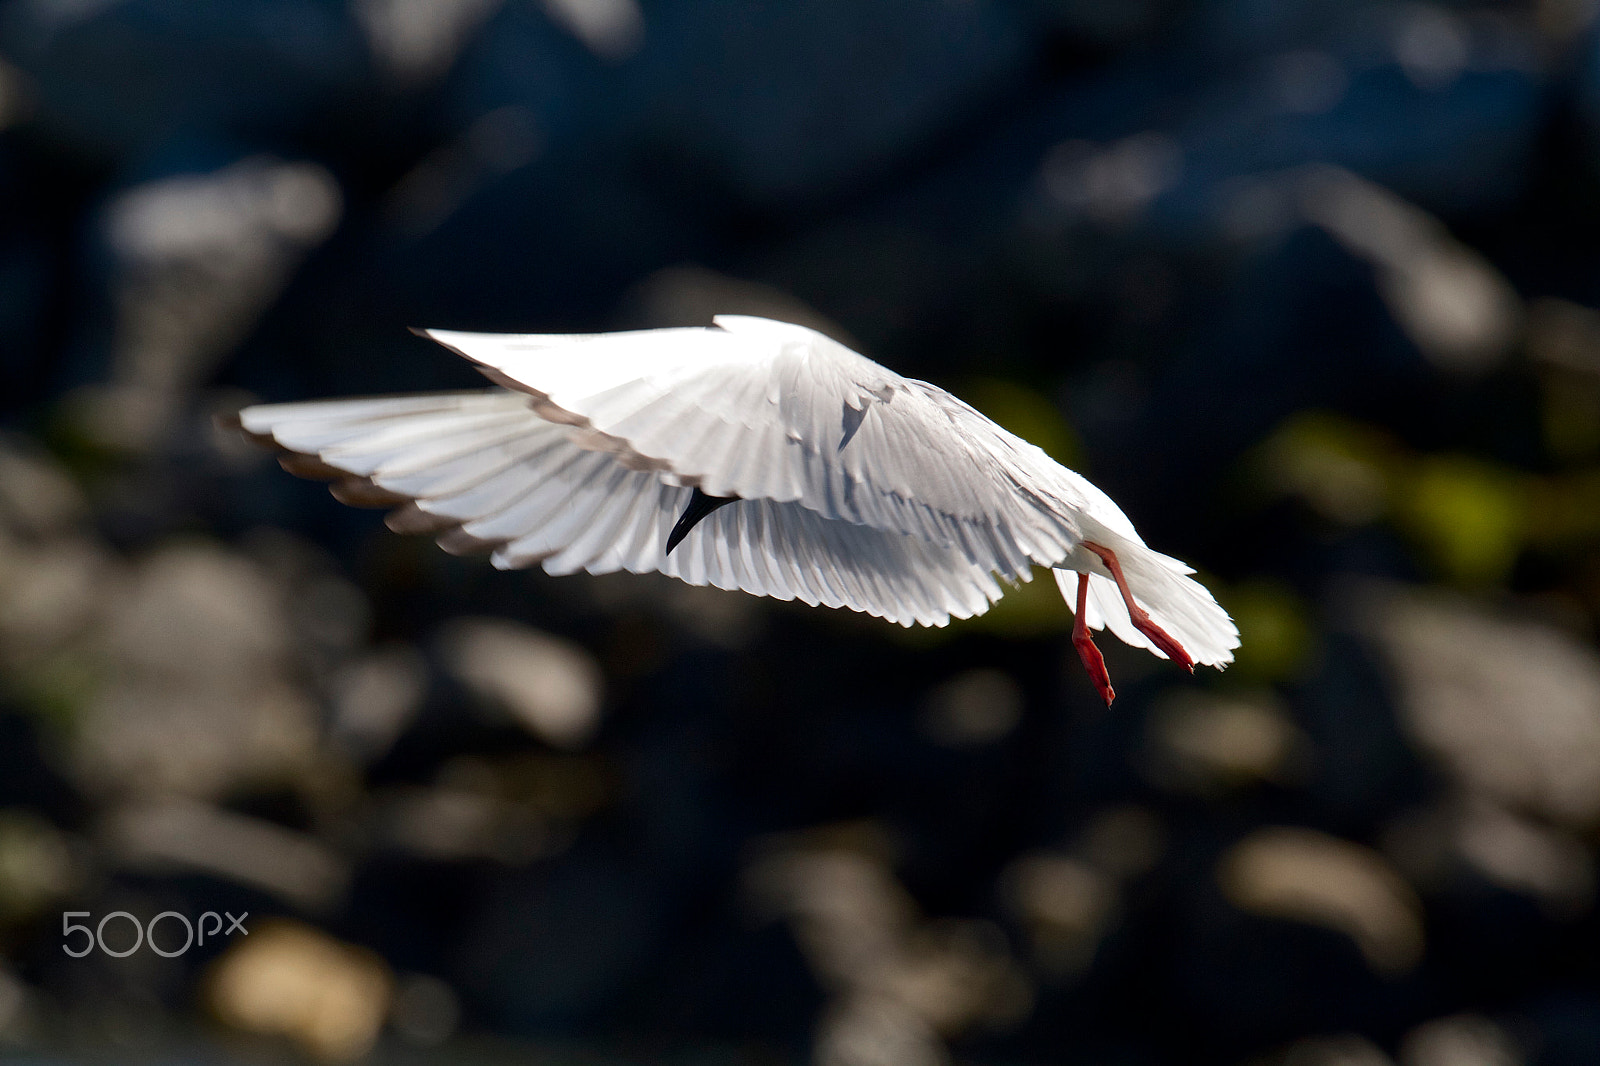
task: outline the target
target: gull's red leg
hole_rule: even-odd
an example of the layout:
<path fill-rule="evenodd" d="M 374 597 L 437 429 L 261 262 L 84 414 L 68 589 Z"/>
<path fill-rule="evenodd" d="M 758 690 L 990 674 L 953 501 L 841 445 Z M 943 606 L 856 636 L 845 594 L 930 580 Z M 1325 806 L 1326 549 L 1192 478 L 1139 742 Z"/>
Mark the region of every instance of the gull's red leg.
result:
<path fill-rule="evenodd" d="M 1146 611 L 1137 605 L 1130 591 L 1115 552 L 1108 548 L 1086 541 L 1082 545 L 1097 555 L 1110 571 L 1124 601 L 1134 627 L 1143 634 L 1174 662 L 1193 673 L 1194 663 L 1187 651 L 1158 625 L 1151 621 Z M 1083 588 L 1087 581 L 1080 581 L 1080 603 L 1083 598 Z"/>
<path fill-rule="evenodd" d="M 1071 639 L 1088 674 L 1108 707 L 1112 704 L 1115 696 L 1102 655 L 1094 643 L 1086 623 L 1086 602 L 1089 574 L 1079 573 L 1076 613 Z"/>

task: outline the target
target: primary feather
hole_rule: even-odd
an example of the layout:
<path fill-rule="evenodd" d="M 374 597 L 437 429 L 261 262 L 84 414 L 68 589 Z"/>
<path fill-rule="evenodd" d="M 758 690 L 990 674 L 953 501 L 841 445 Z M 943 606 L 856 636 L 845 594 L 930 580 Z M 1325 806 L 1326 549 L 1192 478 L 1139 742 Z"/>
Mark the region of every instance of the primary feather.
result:
<path fill-rule="evenodd" d="M 1161 655 L 1134 625 L 1109 573 L 1084 542 L 1115 549 L 1137 603 L 1199 663 L 1226 665 L 1239 641 L 1231 621 L 1185 565 L 1146 547 L 1120 509 L 1096 487 L 937 386 L 900 376 L 809 328 L 757 318 L 720 315 L 712 327 L 585 335 L 505 335 L 428 330 L 425 334 L 469 358 L 502 388 L 472 392 L 254 406 L 239 413 L 243 429 L 309 458 L 294 470 L 339 478 L 334 489 L 352 500 L 409 501 L 389 521 L 397 530 L 438 532 L 446 549 L 488 548 L 502 569 L 540 564 L 549 572 L 659 571 L 688 582 L 864 611 L 903 624 L 938 625 L 985 611 L 1003 591 L 995 577 L 1028 581 L 1034 564 L 1052 567 L 1070 604 L 1082 572 L 1089 582 L 1084 622 Z M 740 501 L 709 513 L 669 555 L 665 539 L 695 491 Z"/>

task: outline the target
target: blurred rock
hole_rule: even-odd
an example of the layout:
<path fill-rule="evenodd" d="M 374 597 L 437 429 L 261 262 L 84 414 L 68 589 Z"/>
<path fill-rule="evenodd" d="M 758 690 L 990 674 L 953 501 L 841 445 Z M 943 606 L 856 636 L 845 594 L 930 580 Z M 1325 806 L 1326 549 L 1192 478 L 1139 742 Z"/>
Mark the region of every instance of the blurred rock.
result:
<path fill-rule="evenodd" d="M 1385 828 L 1383 850 L 1415 885 L 1427 892 L 1445 891 L 1464 869 L 1504 890 L 1537 900 L 1547 915 L 1557 920 L 1572 920 L 1591 909 L 1595 892 L 1596 864 L 1591 847 L 1570 832 L 1506 810 L 1481 795 L 1467 795 L 1405 813 Z"/>
<path fill-rule="evenodd" d="M 890 997 L 862 995 L 850 997 L 828 1009 L 818 1024 L 812 1060 L 814 1066 L 946 1066 L 950 1058 L 938 1036 L 916 1012 Z"/>
<path fill-rule="evenodd" d="M 250 157 L 208 174 L 175 176 L 132 188 L 115 198 L 107 208 L 107 240 L 127 270 L 174 269 L 200 270 L 213 264 L 221 279 L 248 290 L 261 286 L 277 255 L 318 243 L 331 233 L 340 216 L 341 201 L 337 183 L 321 166 L 309 163 L 290 163 L 267 157 Z M 188 338 L 193 343 L 215 342 L 204 334 Z"/>
<path fill-rule="evenodd" d="M 86 531 L 91 505 L 76 481 L 62 464 L 25 436 L 4 435 L 0 437 L 0 665 L 14 672 L 17 685 L 38 706 L 59 710 L 66 692 L 83 687 L 62 675 L 71 674 L 69 645 L 95 621 L 104 600 L 116 587 L 121 575 L 115 559 Z"/>
<path fill-rule="evenodd" d="M 1025 707 L 1025 695 L 1020 686 L 1008 673 L 992 668 L 976 668 L 956 675 L 931 690 L 925 698 L 920 723 L 924 732 L 937 743 L 956 748 L 979 746 L 996 742 L 1009 734 L 1021 720 Z"/>
<path fill-rule="evenodd" d="M 0 1044 L 26 1044 L 29 1036 L 27 1021 L 28 996 L 25 985 L 6 969 L 0 969 Z"/>
<path fill-rule="evenodd" d="M 0 920 L 8 923 L 30 918 L 68 895 L 80 878 L 80 870 L 65 835 L 51 823 L 28 811 L 10 808 L 0 810 Z M 5 1014 L 5 976 L 0 972 L 0 1016 Z M 0 1032 L 8 1029 L 4 1019 L 0 1017 Z"/>
<path fill-rule="evenodd" d="M 1088 968 L 1100 940 L 1116 917 L 1119 901 L 1116 880 L 1095 866 L 1070 856 L 1041 852 L 1015 859 L 1002 876 L 1008 903 L 1029 932 L 1034 960 L 1045 973 L 1058 977 L 1080 974 Z"/>
<path fill-rule="evenodd" d="M 1156 783 L 1209 795 L 1257 782 L 1289 783 L 1304 777 L 1312 754 L 1309 740 L 1270 695 L 1223 696 L 1191 691 L 1179 691 L 1163 699 L 1152 711 L 1147 727 L 1148 742 L 1147 771 Z"/>
<path fill-rule="evenodd" d="M 602 698 L 600 670 L 589 653 L 579 646 L 509 620 L 486 618 L 458 618 L 447 624 L 437 638 L 448 669 L 477 694 L 501 707 L 529 732 L 556 748 L 573 749 L 584 746 L 598 729 Z"/>
<path fill-rule="evenodd" d="M 991 923 L 982 920 L 944 919 L 923 925 L 909 940 L 902 963 L 883 986 L 883 991 L 912 1008 L 939 1033 L 954 1037 L 976 1028 L 1009 1029 L 1025 1019 L 1033 1004 L 1032 988 L 1011 959 L 1003 932 Z"/>
<path fill-rule="evenodd" d="M 1464 790 L 1486 794 L 1499 803 L 1569 825 L 1592 826 L 1600 817 L 1600 655 L 1570 636 L 1537 622 L 1499 618 L 1466 598 L 1389 586 L 1366 586 L 1356 597 L 1359 622 L 1387 651 L 1399 681 L 1404 724 L 1420 747 L 1436 757 Z"/>
<path fill-rule="evenodd" d="M 887 968 L 892 967 L 916 915 L 913 903 L 883 865 L 864 854 L 832 850 L 786 849 L 780 848 L 754 862 L 745 876 L 759 910 L 773 916 L 793 916 L 797 937 L 819 978 L 827 985 L 842 988 L 881 981 Z"/>
<path fill-rule="evenodd" d="M 346 860 L 310 836 L 262 820 L 193 803 L 167 802 L 126 807 L 113 811 L 101 833 L 104 844 L 115 859 L 127 867 L 156 872 L 200 872 L 262 890 L 304 910 L 326 910 L 340 898 L 349 884 L 350 870 Z"/>
<path fill-rule="evenodd" d="M 1053 147 L 1042 164 L 1039 179 L 1046 193 L 1070 215 L 1081 215 L 1103 225 L 1120 225 L 1128 222 L 1180 181 L 1184 154 L 1176 141 L 1162 133 L 1144 132 L 1103 147 L 1084 141 L 1068 141 Z"/>
<path fill-rule="evenodd" d="M 1080 977 L 1088 971 L 1103 939 L 1119 927 L 1122 918 L 1124 884 L 1150 872 L 1161 860 L 1166 844 L 1165 828 L 1156 813 L 1135 804 L 1107 807 L 1093 815 L 1075 835 L 1070 850 L 1042 849 L 1023 853 L 1010 861 L 997 880 L 1002 903 L 1027 935 L 1032 963 L 1053 982 Z"/>
<path fill-rule="evenodd" d="M 329 730 L 336 742 L 361 761 L 370 762 L 383 756 L 414 718 L 425 697 L 428 679 L 426 662 L 416 649 L 408 645 L 392 645 L 353 659 L 340 666 L 328 683 L 333 710 Z"/>
<path fill-rule="evenodd" d="M 1382 1050 L 1365 1038 L 1352 1034 L 1312 1037 L 1297 1041 L 1274 1060 L 1274 1066 L 1393 1066 L 1393 1062 Z"/>
<path fill-rule="evenodd" d="M 1431 91 L 1447 88 L 1464 70 L 1471 55 L 1471 41 L 1467 25 L 1445 7 L 1420 3 L 1404 5 L 1395 18 L 1392 30 L 1394 53 L 1406 75 L 1420 88 Z"/>
<path fill-rule="evenodd" d="M 1350 936 L 1374 971 L 1392 975 L 1410 970 L 1421 960 L 1424 944 L 1421 904 L 1415 894 L 1375 851 L 1313 830 L 1301 828 L 1271 828 L 1256 831 L 1228 851 L 1217 864 L 1217 878 L 1227 898 L 1241 909 L 1265 917 L 1301 921 L 1326 927 Z"/>
<path fill-rule="evenodd" d="M 211 966 L 205 980 L 204 998 L 217 1017 L 230 1026 L 252 1033 L 287 1037 L 313 1058 L 328 1062 L 349 1062 L 361 1058 L 373 1047 L 390 1006 L 394 980 L 383 960 L 371 952 L 342 943 L 314 928 L 295 922 L 279 919 L 258 924 Z"/>
<path fill-rule="evenodd" d="M 218 546 L 198 542 L 161 548 L 139 561 L 124 591 L 104 605 L 104 619 L 95 642 L 100 672 L 96 688 L 76 714 L 72 767 L 84 787 L 95 793 L 174 793 L 204 797 L 241 784 L 285 780 L 309 766 L 319 738 L 315 707 L 291 677 L 290 634 L 280 593 L 251 562 Z"/>
<path fill-rule="evenodd" d="M 66 533 L 82 523 L 89 515 L 88 501 L 70 473 L 34 442 L 25 436 L 7 434 L 0 437 L 0 526 L 21 537 L 36 538 Z"/>
<path fill-rule="evenodd" d="M 943 1062 L 945 1053 L 933 1035 L 955 1036 L 977 1025 L 1006 1026 L 1020 1021 L 1032 1005 L 1032 990 L 1008 955 L 1001 931 L 980 921 L 922 922 L 912 901 L 885 866 L 869 852 L 794 841 L 774 844 L 746 869 L 746 883 L 760 912 L 787 918 L 816 976 L 834 995 L 834 1009 L 824 1014 L 817 1033 L 817 1062 L 893 1062 L 880 1056 L 902 1053 L 916 1061 Z"/>
<path fill-rule="evenodd" d="M 0 661 L 14 670 L 36 665 L 87 631 L 99 616 L 108 596 L 113 596 L 125 574 L 112 555 L 89 538 L 59 538 L 37 546 L 12 542 L 0 531 L 0 637 Z"/>
<path fill-rule="evenodd" d="M 398 981 L 391 1008 L 391 1024 L 399 1035 L 412 1043 L 430 1047 L 442 1044 L 452 1036 L 461 1018 L 461 1005 L 455 991 L 442 980 L 422 974 L 409 974 Z"/>
<path fill-rule="evenodd" d="M 544 9 L 551 19 L 564 27 L 600 58 L 613 62 L 624 60 L 637 51 L 643 43 L 646 25 L 643 12 L 637 0 L 543 0 Z"/>
<path fill-rule="evenodd" d="M 1400 1066 L 1521 1066 L 1525 1060 L 1515 1041 L 1503 1027 L 1480 1015 L 1462 1014 L 1430 1021 L 1408 1032 L 1401 1042 L 1399 1058 Z"/>
<path fill-rule="evenodd" d="M 429 81 L 442 75 L 455 60 L 461 49 L 500 5 L 503 0 L 357 0 L 351 7 L 367 36 L 372 53 L 395 80 L 405 84 Z"/>
<path fill-rule="evenodd" d="M 84 431 L 95 441 L 115 448 L 145 449 L 162 442 L 184 400 L 275 299 L 306 251 L 325 240 L 336 228 L 342 209 L 342 196 L 335 178 L 319 164 L 253 156 L 208 174 L 173 176 L 132 188 L 111 201 L 106 210 L 106 240 L 118 262 L 116 334 L 111 382 L 77 395 L 77 415 Z"/>
<path fill-rule="evenodd" d="M 443 785 L 432 788 L 399 789 L 380 796 L 384 840 L 429 858 L 442 860 L 489 859 L 514 865 L 524 864 L 554 848 L 558 841 L 544 818 L 532 807 L 510 803 L 481 791 L 457 786 Z"/>
<path fill-rule="evenodd" d="M 1337 168 L 1318 167 L 1308 171 L 1300 178 L 1304 209 L 1311 220 L 1325 228 L 1349 250 L 1369 260 L 1379 271 L 1382 292 L 1398 323 L 1423 353 L 1445 370 L 1482 373 L 1498 364 L 1508 351 L 1521 320 L 1521 302 L 1515 290 L 1485 259 L 1448 235 L 1437 220 L 1383 188 Z M 1416 78 L 1445 78 L 1451 34 L 1443 28 L 1453 23 L 1440 9 L 1420 8 L 1402 32 L 1415 50 Z"/>
<path fill-rule="evenodd" d="M 1461 856 L 1488 880 L 1508 890 L 1529 895 L 1541 901 L 1552 915 L 1570 919 L 1588 910 L 1594 899 L 1596 873 L 1594 854 L 1583 842 L 1561 829 L 1544 826 L 1487 803 L 1470 803 L 1457 824 L 1455 839 Z"/>
<path fill-rule="evenodd" d="M 38 996 L 15 974 L 6 966 L 0 965 L 0 1046 L 10 1045 L 35 1046 L 38 1041 Z"/>

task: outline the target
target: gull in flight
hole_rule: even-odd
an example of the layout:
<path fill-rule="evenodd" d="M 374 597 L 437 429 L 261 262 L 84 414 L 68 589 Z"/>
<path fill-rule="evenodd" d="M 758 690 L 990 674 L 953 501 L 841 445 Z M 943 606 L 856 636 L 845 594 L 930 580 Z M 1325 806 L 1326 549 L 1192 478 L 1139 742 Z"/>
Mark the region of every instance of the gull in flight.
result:
<path fill-rule="evenodd" d="M 1239 635 L 1228 616 L 1182 562 L 1147 548 L 1124 513 L 1098 488 L 941 388 L 899 375 L 809 328 L 755 317 L 718 315 L 713 326 L 583 335 L 524 335 L 418 331 L 472 361 L 497 386 L 486 390 L 250 406 L 236 416 L 245 433 L 290 452 L 280 460 L 290 473 L 329 480 L 335 497 L 354 506 L 395 506 L 386 523 L 397 532 L 433 534 L 453 554 L 486 549 L 498 569 L 540 565 L 551 574 L 657 571 L 693 584 L 861 611 L 904 625 L 939 626 L 984 612 L 1004 593 L 1000 582 L 1029 581 L 1034 564 L 1049 567 L 1075 616 L 1072 643 L 1108 706 L 1115 695 L 1091 630 L 1108 628 L 1122 641 L 1188 668 L 1231 663 Z"/>

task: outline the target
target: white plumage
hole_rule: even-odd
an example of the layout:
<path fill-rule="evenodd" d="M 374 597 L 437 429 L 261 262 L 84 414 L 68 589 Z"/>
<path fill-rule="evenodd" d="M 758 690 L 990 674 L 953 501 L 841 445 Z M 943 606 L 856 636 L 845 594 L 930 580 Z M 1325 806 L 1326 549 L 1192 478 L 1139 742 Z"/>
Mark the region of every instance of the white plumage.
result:
<path fill-rule="evenodd" d="M 1109 702 L 1111 690 L 1086 629 L 1108 627 L 1122 640 L 1162 656 L 1219 666 L 1231 662 L 1237 629 L 1188 567 L 1145 546 L 1122 511 L 1096 487 L 942 389 L 894 373 L 811 329 L 758 318 L 720 315 L 712 327 L 584 335 L 505 335 L 428 330 L 425 334 L 468 358 L 502 388 L 469 392 L 253 406 L 239 412 L 241 428 L 296 453 L 284 463 L 292 472 L 335 479 L 334 493 L 348 503 L 398 505 L 388 524 L 402 532 L 436 532 L 446 550 L 491 549 L 494 566 L 508 569 L 540 563 L 551 574 L 659 571 L 687 582 L 862 611 L 905 625 L 940 625 L 985 611 L 1004 591 L 996 579 L 1029 580 L 1033 563 L 1054 568 L 1063 593 L 1078 612 L 1074 641 Z M 667 540 L 687 507 L 738 498 L 705 514 L 669 553 Z M 1132 613 L 1114 578 L 1118 561 L 1134 604 Z"/>

